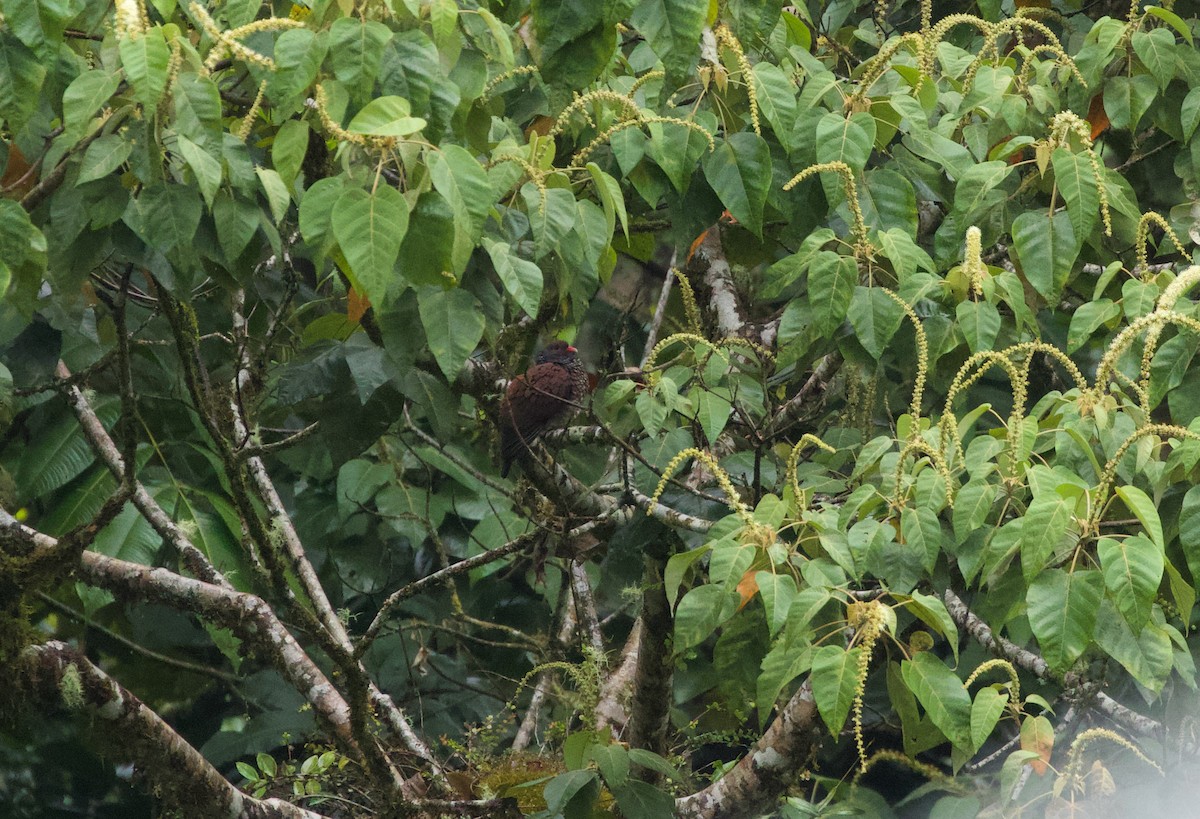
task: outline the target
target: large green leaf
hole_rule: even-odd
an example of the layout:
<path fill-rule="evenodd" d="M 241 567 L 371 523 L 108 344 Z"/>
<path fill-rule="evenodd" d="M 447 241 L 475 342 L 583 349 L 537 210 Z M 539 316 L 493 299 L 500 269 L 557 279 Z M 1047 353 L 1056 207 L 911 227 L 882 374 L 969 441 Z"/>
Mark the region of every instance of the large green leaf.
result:
<path fill-rule="evenodd" d="M 395 278 L 393 271 L 404 235 L 408 226 L 408 208 L 404 198 L 396 189 L 381 184 L 373 193 L 355 187 L 345 191 L 337 200 L 332 210 L 332 226 L 339 245 L 356 279 L 373 303 L 381 304 Z"/>
<path fill-rule="evenodd" d="M 194 239 L 203 209 L 201 201 L 196 189 L 183 185 L 156 183 L 145 188 L 136 201 L 135 229 L 147 243 L 163 252 L 191 245 Z"/>
<path fill-rule="evenodd" d="M 700 644 L 712 634 L 725 618 L 725 612 L 733 610 L 731 603 L 737 600 L 737 593 L 712 584 L 705 584 L 689 590 L 681 599 L 675 612 L 674 627 L 674 648 L 676 652 L 681 652 Z"/>
<path fill-rule="evenodd" d="M 498 275 L 507 291 L 517 305 L 530 317 L 537 316 L 543 290 L 543 275 L 541 269 L 533 262 L 520 258 L 507 243 L 484 238 L 484 244 Z"/>
<path fill-rule="evenodd" d="M 329 30 L 329 60 L 334 76 L 354 94 L 364 96 L 370 92 L 378 73 L 384 46 L 393 34 L 386 26 L 376 21 L 363 21 L 345 16 L 334 21 Z"/>
<path fill-rule="evenodd" d="M 1061 545 L 1071 522 L 1072 503 L 1056 493 L 1048 492 L 1035 497 L 1025 513 L 1025 522 L 1022 528 L 1021 549 L 1022 570 L 1025 581 L 1029 582 L 1043 570 L 1050 558 Z"/>
<path fill-rule="evenodd" d="M 8 125 L 10 131 L 15 132 L 23 127 L 38 103 L 38 94 L 46 74 L 46 69 L 29 48 L 6 32 L 0 32 L 0 116 Z"/>
<path fill-rule="evenodd" d="M 850 322 L 860 343 L 876 360 L 881 359 L 891 340 L 899 328 L 904 316 L 902 308 L 880 289 L 875 287 L 856 286 L 847 313 Z"/>
<path fill-rule="evenodd" d="M 732 216 L 761 238 L 763 222 L 763 211 L 772 175 L 769 147 L 762 138 L 751 132 L 739 132 L 731 135 L 706 157 L 704 164 L 705 176 Z"/>
<path fill-rule="evenodd" d="M 275 70 L 269 76 L 267 95 L 280 107 L 294 103 L 313 83 L 326 53 L 325 40 L 306 28 L 285 30 L 275 41 L 274 52 Z"/>
<path fill-rule="evenodd" d="M 1161 546 L 1149 538 L 1139 535 L 1122 539 L 1102 538 L 1097 542 L 1097 551 L 1102 567 L 1105 585 L 1116 607 L 1133 629 L 1140 630 L 1149 620 L 1152 605 L 1163 576 L 1165 558 Z"/>
<path fill-rule="evenodd" d="M 755 579 L 766 611 L 768 628 L 773 637 L 786 622 L 790 607 L 798 592 L 796 582 L 790 574 L 781 574 L 773 572 L 762 571 L 755 573 Z"/>
<path fill-rule="evenodd" d="M 669 77 L 675 80 L 684 76 L 694 65 L 699 54 L 700 36 L 710 4 L 704 0 L 642 0 L 635 5 L 630 21 L 645 38 L 649 45 L 663 62 Z"/>
<path fill-rule="evenodd" d="M 432 287 L 423 287 L 417 291 L 421 322 L 424 327 L 430 350 L 447 380 L 453 382 L 478 344 L 483 335 L 485 320 L 473 295 L 458 288 L 446 290 Z"/>
<path fill-rule="evenodd" d="M 768 61 L 762 61 L 753 66 L 753 77 L 759 106 L 762 113 L 779 141 L 785 148 L 789 147 L 797 115 L 797 87 L 780 67 Z"/>
<path fill-rule="evenodd" d="M 1186 560 L 1193 585 L 1200 583 L 1200 484 L 1188 489 L 1184 496 L 1179 515 L 1179 541 Z"/>
<path fill-rule="evenodd" d="M 1013 220 L 1012 229 L 1014 245 L 1026 278 L 1036 291 L 1049 302 L 1056 302 L 1068 278 L 1072 266 L 1078 253 L 1079 247 L 1068 213 L 1062 210 L 1050 217 L 1044 210 L 1022 213 Z"/>
<path fill-rule="evenodd" d="M 997 308 L 992 304 L 985 301 L 966 301 L 959 304 L 956 309 L 956 317 L 972 354 L 992 349 L 1001 328 L 1001 317 Z"/>
<path fill-rule="evenodd" d="M 814 650 L 812 657 L 812 668 L 810 676 L 814 699 L 823 720 L 833 736 L 838 736 L 847 718 L 857 690 L 858 661 L 863 649 L 858 648 L 847 651 L 838 645 L 826 645 Z"/>
<path fill-rule="evenodd" d="M 970 752 L 973 748 L 971 727 L 972 701 L 962 682 L 942 660 L 928 652 L 919 652 L 901 665 L 903 679 L 933 722 L 958 749 Z"/>
<path fill-rule="evenodd" d="M 121 39 L 118 45 L 122 64 L 125 70 L 126 77 L 133 87 L 137 100 L 147 109 L 152 109 L 162 98 L 166 89 L 170 51 L 161 26 L 155 26 L 135 36 L 128 36 Z"/>
<path fill-rule="evenodd" d="M 451 204 L 457 216 L 466 220 L 470 226 L 467 235 L 473 240 L 477 239 L 495 203 L 495 195 L 486 172 L 475 156 L 465 149 L 456 145 L 447 145 L 429 158 L 430 174 L 435 187 Z"/>
<path fill-rule="evenodd" d="M 1120 498 L 1139 521 L 1150 540 L 1154 542 L 1160 551 L 1165 548 L 1165 543 L 1162 523 L 1155 502 L 1141 489 L 1132 485 L 1122 485 L 1115 488 L 1115 494 Z"/>
<path fill-rule="evenodd" d="M 1148 621 L 1143 627 L 1132 628 L 1126 618 L 1119 613 L 1108 599 L 1103 599 L 1097 619 L 1095 637 L 1097 645 L 1119 663 L 1142 685 L 1152 692 L 1157 693 L 1161 691 L 1170 673 L 1173 664 L 1171 640 L 1166 630 L 1156 623 Z"/>
<path fill-rule="evenodd" d="M 1165 28 L 1154 28 L 1147 31 L 1137 31 L 1132 34 L 1131 41 L 1134 51 L 1156 81 L 1160 89 L 1165 89 L 1175 75 L 1176 71 L 1178 47 L 1173 33 Z"/>
<path fill-rule="evenodd" d="M 952 519 L 953 528 L 956 539 L 961 541 L 984 524 L 993 507 L 998 491 L 997 487 L 983 478 L 973 478 L 956 493 Z"/>
<path fill-rule="evenodd" d="M 106 72 L 100 69 L 94 69 L 81 74 L 73 80 L 64 93 L 62 102 L 64 123 L 68 128 L 78 128 L 86 124 L 99 109 L 105 106 L 120 84 L 121 78 L 119 74 Z"/>
<path fill-rule="evenodd" d="M 548 188 L 543 192 L 531 183 L 522 187 L 522 194 L 525 200 L 534 239 L 534 257 L 539 260 L 548 253 L 559 248 L 559 244 L 575 224 L 577 213 L 575 198 L 570 191 L 560 188 Z"/>
<path fill-rule="evenodd" d="M 1055 177 L 1055 183 L 1066 204 L 1075 237 L 1084 240 L 1090 235 L 1098 220 L 1100 203 L 1099 190 L 1100 182 L 1087 155 L 1082 153 L 1074 153 L 1062 147 L 1054 150 L 1051 156 Z"/>
<path fill-rule="evenodd" d="M 808 299 L 811 306 L 814 323 L 823 336 L 830 337 L 842 324 L 848 312 L 858 279 L 858 267 L 854 257 L 840 255 L 831 251 L 820 251 L 812 258 L 808 270 Z"/>
<path fill-rule="evenodd" d="M 874 121 L 870 114 L 863 112 L 855 114 L 848 118 L 837 112 L 826 113 L 818 122 L 816 129 L 816 149 L 818 161 L 823 163 L 838 161 L 846 163 L 852 172 L 860 172 L 864 169 L 874 144 L 876 128 Z M 842 180 L 837 176 L 831 176 L 831 184 L 836 191 L 841 191 Z"/>
<path fill-rule="evenodd" d="M 1109 78 L 1105 81 L 1103 96 L 1104 109 L 1113 128 L 1121 130 L 1135 131 L 1142 117 L 1149 108 L 1157 93 L 1156 80 L 1149 75 L 1139 74 L 1131 77 L 1120 75 Z"/>
<path fill-rule="evenodd" d="M 1081 655 L 1091 642 L 1104 585 L 1100 572 L 1093 570 L 1078 570 L 1071 572 L 1061 569 L 1048 569 L 1037 576 L 1029 586 L 1026 596 L 1030 625 L 1040 645 L 1043 657 L 1054 671 L 1064 671 Z"/>
<path fill-rule="evenodd" d="M 970 731 L 973 748 L 980 748 L 990 735 L 1004 712 L 1007 702 L 1007 697 L 991 686 L 980 688 L 972 702 L 970 720 Z"/>

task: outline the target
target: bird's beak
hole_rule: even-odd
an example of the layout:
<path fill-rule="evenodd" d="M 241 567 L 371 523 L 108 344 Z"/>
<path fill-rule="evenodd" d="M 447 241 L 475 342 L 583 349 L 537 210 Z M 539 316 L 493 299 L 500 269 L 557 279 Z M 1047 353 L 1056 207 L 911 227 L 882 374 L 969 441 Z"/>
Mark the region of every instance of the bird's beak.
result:
<path fill-rule="evenodd" d="M 568 345 L 567 350 L 570 353 L 576 353 L 577 349 L 573 346 Z"/>

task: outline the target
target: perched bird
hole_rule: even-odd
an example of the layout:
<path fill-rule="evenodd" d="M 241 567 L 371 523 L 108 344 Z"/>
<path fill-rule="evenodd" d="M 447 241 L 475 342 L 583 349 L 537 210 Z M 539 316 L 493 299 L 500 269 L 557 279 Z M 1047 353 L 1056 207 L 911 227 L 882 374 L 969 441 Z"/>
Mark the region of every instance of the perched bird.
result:
<path fill-rule="evenodd" d="M 565 419 L 586 395 L 588 384 L 587 374 L 575 348 L 564 341 L 555 340 L 537 354 L 536 363 L 524 373 L 511 381 L 500 404 L 500 424 L 501 476 L 506 477 L 513 461 L 529 449 L 533 442 L 555 422 Z"/>

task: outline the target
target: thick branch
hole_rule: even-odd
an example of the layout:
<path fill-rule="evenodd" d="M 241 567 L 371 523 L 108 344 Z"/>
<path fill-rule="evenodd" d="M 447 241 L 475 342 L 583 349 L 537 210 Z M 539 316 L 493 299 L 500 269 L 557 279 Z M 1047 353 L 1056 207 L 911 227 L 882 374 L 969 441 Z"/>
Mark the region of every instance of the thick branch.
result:
<path fill-rule="evenodd" d="M 703 281 L 710 291 L 709 307 L 715 321 L 719 337 L 739 336 L 743 332 L 745 321 L 734 283 L 731 268 L 727 260 L 722 246 L 720 225 L 714 225 L 708 229 L 698 249 L 698 253 L 703 256 L 705 267 Z"/>
<path fill-rule="evenodd" d="M 822 728 L 810 685 L 807 680 L 784 707 L 768 730 L 734 768 L 718 781 L 701 791 L 676 800 L 676 815 L 685 819 L 732 819 L 767 812 L 804 769 L 809 758 L 819 744 Z"/>
<path fill-rule="evenodd" d="M 256 800 L 231 785 L 203 756 L 148 707 L 75 650 L 59 641 L 26 647 L 8 678 L 11 699 L 4 711 L 13 712 L 28 709 L 31 704 L 44 714 L 51 714 L 63 708 L 87 716 L 83 723 L 111 757 L 133 761 L 140 776 L 147 780 L 156 796 L 185 816 L 220 816 L 235 819 L 321 819 L 321 815 L 277 799 Z"/>

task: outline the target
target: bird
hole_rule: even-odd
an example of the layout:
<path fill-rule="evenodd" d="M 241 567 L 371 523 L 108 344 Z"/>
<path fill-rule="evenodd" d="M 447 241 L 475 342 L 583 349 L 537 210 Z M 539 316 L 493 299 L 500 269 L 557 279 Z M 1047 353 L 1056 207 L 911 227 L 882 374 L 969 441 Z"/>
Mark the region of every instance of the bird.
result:
<path fill-rule="evenodd" d="M 534 365 L 523 374 L 511 380 L 500 403 L 500 434 L 501 476 L 506 478 L 514 460 L 529 450 L 533 442 L 554 423 L 567 417 L 587 393 L 588 377 L 575 347 L 562 340 L 554 340 L 537 354 Z"/>

